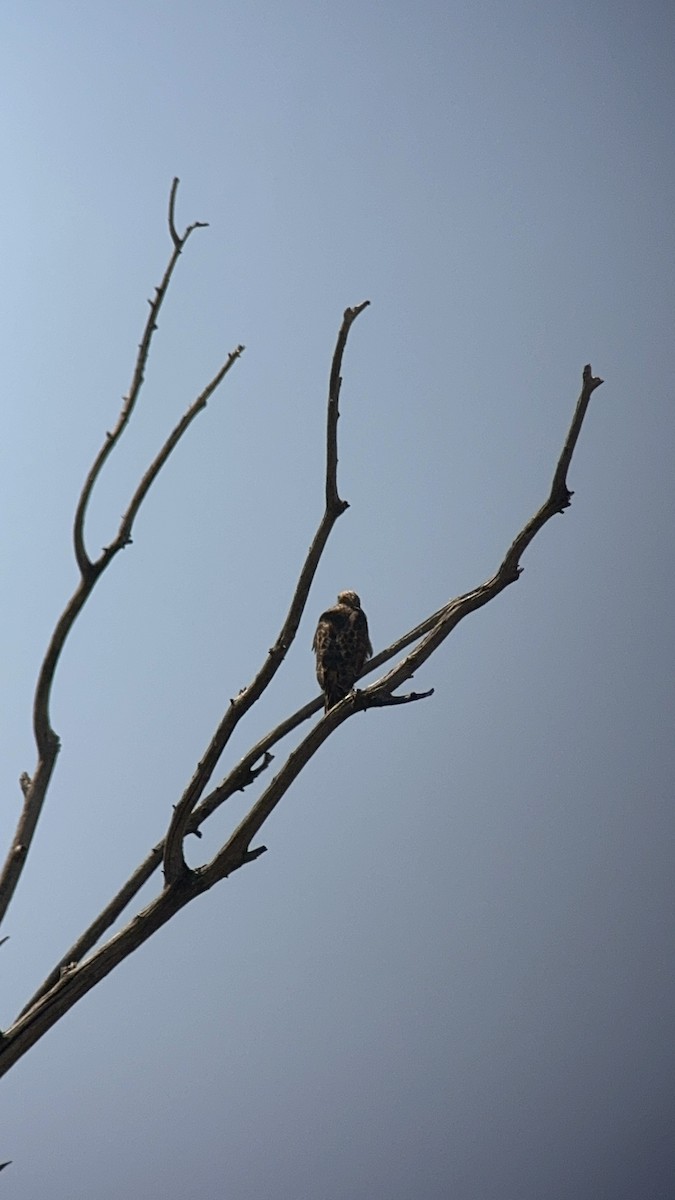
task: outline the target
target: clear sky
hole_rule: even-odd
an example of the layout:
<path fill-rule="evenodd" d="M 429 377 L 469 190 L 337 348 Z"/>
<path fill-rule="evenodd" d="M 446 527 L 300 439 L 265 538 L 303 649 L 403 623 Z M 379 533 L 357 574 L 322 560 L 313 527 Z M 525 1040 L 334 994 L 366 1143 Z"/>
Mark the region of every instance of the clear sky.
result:
<path fill-rule="evenodd" d="M 265 701 L 240 729 L 222 773 L 258 734 L 316 693 L 310 644 L 316 616 L 347 586 L 361 593 L 376 649 L 494 571 L 513 536 L 545 497 L 588 360 L 607 383 L 595 394 L 571 473 L 573 507 L 548 525 L 525 556 L 520 582 L 462 625 L 414 682 L 433 699 L 348 721 L 313 761 L 264 830 L 269 853 L 193 905 L 88 996 L 3 1079 L 0 1107 L 1 1192 L 14 1200 L 221 1197 L 233 1200 L 663 1200 L 674 1195 L 673 746 L 673 611 L 675 12 L 667 3 L 508 3 L 147 2 L 75 3 L 5 0 L 0 17 L 2 488 L 2 855 L 20 805 L 19 772 L 32 769 L 31 695 L 48 634 L 76 580 L 69 530 L 82 478 L 127 389 L 149 297 L 169 254 L 165 215 L 171 177 L 179 175 L 178 223 L 207 219 L 180 261 L 137 412 L 93 502 L 87 537 L 94 552 L 110 539 L 136 480 L 179 415 L 238 341 L 247 351 L 167 467 L 137 523 L 134 540 L 100 584 L 64 655 L 54 694 L 54 724 L 64 742 L 48 804 L 4 932 L 0 1023 L 5 1023 L 158 838 L 228 699 L 250 680 L 276 636 L 322 507 L 325 400 L 330 358 L 344 307 L 368 298 L 344 359 L 339 488 L 351 505 L 334 530 L 293 650 Z M 224 807 L 192 858 L 208 857 L 252 793 Z"/>

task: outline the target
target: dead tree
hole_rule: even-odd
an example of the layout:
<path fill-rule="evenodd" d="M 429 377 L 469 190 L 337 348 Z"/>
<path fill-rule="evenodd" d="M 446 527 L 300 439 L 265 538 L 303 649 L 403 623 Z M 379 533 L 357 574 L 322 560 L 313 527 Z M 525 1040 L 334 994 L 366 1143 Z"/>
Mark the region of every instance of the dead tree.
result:
<path fill-rule="evenodd" d="M 393 661 L 372 683 L 353 691 L 312 724 L 211 860 L 192 870 L 185 861 L 184 844 L 232 794 L 254 785 L 273 760 L 272 749 L 323 709 L 322 697 L 316 696 L 257 741 L 216 787 L 210 783 L 236 726 L 273 680 L 294 641 L 317 568 L 334 524 L 349 505 L 339 496 L 337 476 L 337 430 L 343 356 L 351 326 L 369 304 L 368 300 L 345 310 L 332 361 L 328 395 L 326 436 L 325 509 L 299 576 L 291 602 L 276 640 L 253 679 L 230 702 L 180 798 L 170 811 L 166 832 L 117 893 L 57 963 L 11 1025 L 0 1036 L 0 1075 L 4 1073 L 93 987 L 191 901 L 263 854 L 267 847 L 255 841 L 263 825 L 313 755 L 333 732 L 360 710 L 415 702 L 433 694 L 398 691 L 431 656 L 464 617 L 485 605 L 520 577 L 523 552 L 549 519 L 569 507 L 572 495 L 567 483 L 569 467 L 593 391 L 603 382 L 584 367 L 581 391 L 546 501 L 516 536 L 493 576 L 472 590 L 453 599 L 369 659 L 361 675 L 370 675 Z M 148 491 L 184 434 L 245 350 L 237 346 L 174 428 L 138 484 L 112 541 L 93 559 L 86 546 L 85 521 L 89 502 L 103 467 L 128 424 L 138 400 L 159 315 L 179 257 L 193 231 L 205 223 L 195 222 L 179 235 L 174 221 L 178 179 L 173 179 L 167 216 L 172 249 L 164 275 L 154 294 L 138 350 L 131 385 L 113 429 L 107 432 L 82 488 L 74 516 L 73 547 L 80 579 L 55 627 L 40 670 L 35 693 L 33 720 L 37 757 L 32 775 L 21 774 L 22 809 L 0 878 L 0 922 L 4 918 L 27 859 L 58 756 L 61 742 L 51 723 L 50 697 L 61 653 L 78 615 L 119 552 L 131 543 L 134 522 Z M 162 867 L 163 883 L 154 899 L 138 912 L 131 906 L 142 886 Z M 129 923 L 105 941 L 103 935 L 131 907 Z"/>

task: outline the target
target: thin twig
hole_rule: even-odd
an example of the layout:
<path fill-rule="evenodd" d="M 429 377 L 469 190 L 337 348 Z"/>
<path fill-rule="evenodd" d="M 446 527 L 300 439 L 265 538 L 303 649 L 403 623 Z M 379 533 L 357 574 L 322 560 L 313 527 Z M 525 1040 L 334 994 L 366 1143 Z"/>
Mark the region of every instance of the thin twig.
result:
<path fill-rule="evenodd" d="M 154 481 L 170 455 L 195 418 L 206 406 L 208 400 L 245 349 L 244 345 L 238 345 L 228 356 L 226 360 L 214 377 L 190 406 L 169 436 L 142 478 L 121 521 L 117 534 L 113 542 L 103 550 L 100 561 L 105 566 L 112 557 L 132 541 L 131 535 L 134 522 L 141 505 Z"/>
<path fill-rule="evenodd" d="M 351 325 L 365 308 L 369 306 L 369 300 L 345 310 L 332 362 L 329 385 L 327 429 L 326 474 L 326 511 L 344 510 L 347 506 L 347 502 L 340 500 L 337 487 L 337 470 L 338 462 L 337 439 L 337 427 L 339 416 L 339 400 L 342 382 L 341 372 L 342 360 Z"/>

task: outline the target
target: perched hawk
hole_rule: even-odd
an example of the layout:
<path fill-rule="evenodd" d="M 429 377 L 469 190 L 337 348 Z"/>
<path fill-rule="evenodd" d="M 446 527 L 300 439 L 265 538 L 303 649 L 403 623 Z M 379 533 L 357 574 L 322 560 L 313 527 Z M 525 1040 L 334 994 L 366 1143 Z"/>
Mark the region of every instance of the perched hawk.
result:
<path fill-rule="evenodd" d="M 329 710 L 351 691 L 367 659 L 372 653 L 366 616 L 361 608 L 359 596 L 353 591 L 339 592 L 337 605 L 321 614 L 314 637 L 312 647 L 316 655 L 316 670 L 318 682 L 325 695 L 325 711 Z"/>

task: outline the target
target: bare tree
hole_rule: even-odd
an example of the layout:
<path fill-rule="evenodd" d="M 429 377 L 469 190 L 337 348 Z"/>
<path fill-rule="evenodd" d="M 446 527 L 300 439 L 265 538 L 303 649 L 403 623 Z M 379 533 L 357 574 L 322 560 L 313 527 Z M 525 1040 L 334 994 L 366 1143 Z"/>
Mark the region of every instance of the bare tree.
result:
<path fill-rule="evenodd" d="M 91 989 L 188 903 L 265 852 L 264 844 L 251 845 L 271 813 L 322 743 L 355 713 L 371 708 L 412 703 L 432 695 L 432 691 L 401 694 L 398 690 L 428 660 L 463 618 L 490 601 L 519 578 L 523 553 L 549 519 L 570 505 L 572 494 L 567 485 L 568 471 L 592 393 L 603 381 L 592 375 L 590 364 L 584 368 L 581 391 L 546 501 L 515 537 L 494 575 L 471 591 L 453 599 L 369 659 L 361 675 L 369 675 L 394 659 L 394 663 L 367 686 L 354 690 L 315 722 L 288 754 L 280 769 L 211 860 L 192 870 L 185 861 L 184 844 L 231 795 L 253 785 L 272 763 L 272 749 L 321 710 L 323 698 L 316 696 L 257 741 L 217 786 L 207 789 L 237 723 L 260 698 L 283 663 L 297 633 L 317 567 L 335 522 L 349 505 L 339 496 L 337 474 L 337 434 L 342 363 L 351 325 L 369 304 L 368 300 L 345 310 L 332 360 L 328 396 L 326 434 L 325 507 L 277 638 L 251 682 L 232 699 L 170 816 L 164 836 L 50 972 L 11 1025 L 0 1036 L 0 1074 L 4 1073 Z M 138 484 L 112 541 L 93 559 L 86 547 L 85 520 L 89 502 L 103 467 L 123 433 L 138 402 L 158 317 L 179 258 L 192 232 L 205 224 L 196 221 L 179 234 L 174 220 L 178 179 L 174 179 L 170 194 L 168 220 L 172 249 L 164 275 L 154 294 L 138 350 L 131 385 L 112 432 L 107 432 L 82 488 L 73 520 L 73 547 L 80 579 L 52 634 L 37 680 L 33 719 L 37 758 L 32 776 L 21 774 L 23 806 L 0 878 L 0 921 L 4 918 L 28 856 L 61 745 L 51 722 L 50 696 L 61 653 L 78 615 L 119 552 L 131 542 L 134 522 L 148 491 L 184 434 L 245 349 L 238 345 L 175 426 Z M 132 904 L 140 889 L 162 866 L 164 883 L 148 906 L 133 912 L 127 924 L 105 942 L 104 934 Z"/>

